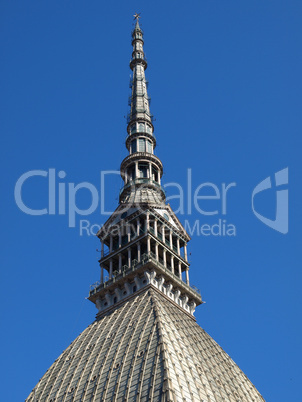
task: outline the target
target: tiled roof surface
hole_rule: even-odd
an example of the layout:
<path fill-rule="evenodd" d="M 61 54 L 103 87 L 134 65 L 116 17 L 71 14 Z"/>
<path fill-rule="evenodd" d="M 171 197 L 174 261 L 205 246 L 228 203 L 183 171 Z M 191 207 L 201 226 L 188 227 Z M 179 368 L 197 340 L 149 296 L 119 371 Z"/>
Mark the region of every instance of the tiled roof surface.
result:
<path fill-rule="evenodd" d="M 154 189 L 139 187 L 132 191 L 126 196 L 125 197 L 123 202 L 130 204 L 139 205 L 137 204 L 144 203 L 159 206 L 165 206 L 165 203 L 164 203 L 162 198 L 160 192 Z"/>
<path fill-rule="evenodd" d="M 209 335 L 191 318 L 182 310 L 151 287 L 135 295 L 123 304 L 90 325 L 78 337 L 61 355 L 44 375 L 26 401 L 45 401 L 49 402 L 68 401 L 179 401 L 248 401 L 265 401 L 253 385 L 233 361 Z"/>

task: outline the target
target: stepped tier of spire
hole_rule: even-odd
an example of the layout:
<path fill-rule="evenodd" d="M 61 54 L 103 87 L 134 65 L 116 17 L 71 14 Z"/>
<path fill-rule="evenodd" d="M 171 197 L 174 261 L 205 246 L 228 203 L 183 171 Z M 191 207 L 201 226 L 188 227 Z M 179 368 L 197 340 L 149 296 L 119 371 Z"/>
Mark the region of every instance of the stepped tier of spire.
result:
<path fill-rule="evenodd" d="M 126 146 L 130 154 L 122 161 L 121 168 L 121 175 L 124 181 L 124 186 L 121 191 L 120 196 L 120 203 L 139 202 L 145 199 L 156 204 L 163 202 L 165 198 L 165 193 L 161 185 L 161 178 L 163 174 L 163 166 L 159 158 L 153 154 L 156 146 L 156 140 L 154 134 L 154 127 L 152 123 L 153 119 L 150 110 L 150 99 L 147 92 L 147 83 L 145 75 L 145 71 L 147 64 L 143 48 L 143 33 L 141 29 L 137 18 L 135 27 L 132 33 L 132 43 L 133 49 L 130 64 L 133 76 L 130 83 L 131 89 L 131 95 L 129 99 L 130 111 L 128 119 Z M 138 189 L 139 193 L 136 193 Z"/>
<path fill-rule="evenodd" d="M 128 156 L 122 161 L 120 169 L 124 184 L 120 192 L 119 201 L 119 206 L 98 233 L 101 243 L 101 277 L 100 282 L 93 285 L 90 291 L 89 299 L 96 304 L 100 314 L 115 304 L 123 301 L 138 290 L 151 285 L 157 288 L 184 310 L 192 315 L 197 305 L 203 303 L 199 291 L 189 284 L 189 264 L 187 254 L 187 243 L 190 238 L 169 205 L 165 204 L 165 192 L 161 185 L 161 178 L 163 174 L 163 165 L 160 159 L 154 154 L 156 142 L 150 109 L 145 72 L 147 64 L 143 48 L 144 41 L 143 34 L 136 14 L 136 23 L 132 33 L 132 43 L 133 49 L 130 65 L 133 75 L 131 81 L 130 112 L 128 118 L 126 147 L 129 152 Z"/>

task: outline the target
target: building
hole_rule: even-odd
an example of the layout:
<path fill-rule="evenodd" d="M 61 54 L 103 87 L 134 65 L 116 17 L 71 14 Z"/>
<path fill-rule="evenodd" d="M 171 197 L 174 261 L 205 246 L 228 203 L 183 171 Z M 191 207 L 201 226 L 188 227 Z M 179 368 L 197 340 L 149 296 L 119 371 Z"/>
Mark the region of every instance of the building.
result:
<path fill-rule="evenodd" d="M 212 338 L 197 324 L 194 315 L 195 307 L 203 303 L 199 290 L 190 284 L 187 254 L 187 244 L 190 238 L 169 205 L 165 201 L 165 192 L 161 185 L 163 170 L 162 162 L 154 153 L 156 142 L 149 105 L 145 72 L 147 65 L 143 48 L 143 33 L 139 25 L 139 16 L 135 15 L 136 23 L 132 35 L 133 50 L 130 65 L 133 75 L 131 82 L 132 94 L 129 101 L 130 109 L 128 120 L 126 145 L 129 155 L 122 161 L 120 169 L 124 184 L 119 196 L 119 206 L 97 234 L 102 244 L 100 262 L 101 280 L 90 288 L 89 297 L 98 310 L 95 321 L 79 335 L 54 363 L 41 379 L 28 397 L 27 401 L 169 401 L 265 401 L 242 371 Z"/>

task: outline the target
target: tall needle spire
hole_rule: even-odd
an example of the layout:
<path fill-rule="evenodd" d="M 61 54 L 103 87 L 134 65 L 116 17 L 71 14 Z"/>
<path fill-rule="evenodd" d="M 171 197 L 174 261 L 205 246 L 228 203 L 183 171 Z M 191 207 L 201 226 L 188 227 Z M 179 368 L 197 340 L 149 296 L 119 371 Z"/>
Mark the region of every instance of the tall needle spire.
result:
<path fill-rule="evenodd" d="M 161 161 L 154 153 L 156 145 L 156 140 L 154 134 L 153 117 L 150 111 L 150 98 L 147 91 L 148 83 L 145 76 L 145 71 L 147 67 L 147 62 L 143 47 L 144 43 L 143 32 L 139 24 L 140 15 L 135 13 L 134 17 L 136 23 L 131 35 L 132 52 L 130 62 L 130 67 L 132 71 L 132 78 L 130 83 L 131 93 L 129 100 L 130 111 L 127 120 L 128 124 L 127 129 L 128 136 L 126 140 L 126 144 L 129 154 L 122 162 L 121 167 L 121 175 L 124 181 L 124 186 L 121 191 L 120 196 L 120 203 L 152 203 L 156 205 L 163 203 L 165 199 L 165 193 L 161 185 L 161 179 L 163 172 L 163 166 Z"/>
<path fill-rule="evenodd" d="M 96 320 L 83 331 L 59 357 L 41 379 L 28 398 L 26 402 L 69 402 L 74 401 L 93 402 L 151 402 L 201 401 L 218 402 L 264 402 L 262 397 L 240 369 L 222 349 L 196 322 L 194 315 L 195 308 L 203 303 L 199 290 L 190 283 L 187 244 L 190 238 L 165 199 L 165 194 L 161 186 L 162 163 L 154 154 L 156 143 L 150 110 L 145 71 L 147 64 L 143 49 L 143 33 L 139 25 L 139 14 L 135 14 L 135 27 L 132 33 L 132 43 L 133 49 L 130 64 L 133 74 L 131 85 L 130 110 L 127 131 L 126 146 L 129 152 L 121 165 L 121 173 L 124 183 L 120 195 L 120 202 L 114 213 L 110 216 L 97 235 L 101 243 L 100 280 L 91 286 L 88 299 L 97 307 Z M 71 309 L 75 296 L 73 289 L 70 285 L 68 289 Z M 201 251 L 199 270 L 206 263 Z"/>

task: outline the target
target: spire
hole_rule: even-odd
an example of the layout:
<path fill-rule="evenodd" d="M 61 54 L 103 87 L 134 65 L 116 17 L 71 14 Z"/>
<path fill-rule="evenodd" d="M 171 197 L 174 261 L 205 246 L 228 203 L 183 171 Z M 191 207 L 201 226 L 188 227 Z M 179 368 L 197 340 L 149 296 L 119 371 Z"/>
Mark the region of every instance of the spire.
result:
<path fill-rule="evenodd" d="M 209 335 L 196 324 L 194 316 L 195 307 L 203 303 L 199 290 L 190 284 L 187 245 L 190 238 L 166 200 L 160 185 L 163 164 L 154 154 L 155 140 L 146 97 L 146 83 L 144 72 L 146 65 L 143 50 L 143 38 L 136 13 L 136 25 L 132 34 L 134 50 L 130 66 L 133 72 L 131 111 L 126 144 L 129 154 L 121 163 L 121 173 L 125 183 L 120 195 L 120 204 L 97 234 L 101 242 L 100 281 L 91 286 L 88 299 L 95 304 L 98 311 L 95 321 L 79 335 L 46 372 L 28 398 L 27 402 L 44 401 L 139 401 L 143 402 L 182 401 L 220 401 L 265 402 L 262 397 L 240 369 Z"/>
<path fill-rule="evenodd" d="M 147 82 L 145 78 L 145 71 L 147 67 L 147 61 L 144 53 L 143 46 L 144 42 L 143 37 L 143 32 L 139 25 L 139 15 L 135 13 L 136 23 L 135 27 L 132 33 L 132 44 L 133 48 L 132 55 L 130 62 L 130 67 L 133 72 L 133 77 L 130 83 L 130 86 L 132 90 L 131 96 L 129 100 L 130 108 L 130 113 L 128 117 L 128 122 L 131 123 L 135 119 L 142 118 L 148 122 L 152 122 L 152 116 L 150 112 L 149 99 L 147 92 Z"/>
<path fill-rule="evenodd" d="M 140 13 L 135 13 L 133 16 L 136 21 L 135 30 L 137 30 L 141 31 L 139 24 L 139 18 L 141 18 L 140 15 Z"/>
<path fill-rule="evenodd" d="M 131 41 L 133 49 L 130 63 L 130 67 L 132 71 L 132 77 L 130 83 L 131 93 L 129 100 L 130 111 L 128 117 L 128 121 L 126 145 L 130 155 L 124 159 L 121 165 L 121 175 L 125 183 L 120 194 L 120 203 L 146 203 L 161 204 L 165 199 L 165 193 L 161 186 L 161 179 L 163 172 L 162 162 L 153 154 L 156 146 L 156 140 L 153 134 L 154 128 L 152 121 L 153 117 L 150 111 L 150 99 L 147 92 L 148 83 L 145 76 L 145 71 L 147 67 L 147 63 L 143 48 L 144 41 L 143 36 L 143 32 L 139 24 L 140 15 L 135 13 L 134 18 L 137 21 L 131 35 Z"/>
<path fill-rule="evenodd" d="M 136 20 L 135 31 L 141 31 L 141 29 L 139 25 L 139 20 L 138 19 Z"/>
<path fill-rule="evenodd" d="M 101 281 L 92 286 L 89 295 L 89 300 L 96 304 L 100 316 L 118 302 L 122 303 L 135 292 L 150 285 L 155 286 L 169 298 L 177 302 L 180 307 L 192 316 L 196 306 L 203 303 L 199 290 L 189 284 L 189 265 L 187 253 L 187 242 L 191 239 L 177 218 L 170 206 L 166 204 L 165 193 L 161 185 L 161 179 L 163 172 L 163 166 L 161 161 L 154 153 L 156 145 L 156 140 L 153 133 L 154 129 L 150 115 L 145 74 L 146 63 L 143 48 L 143 34 L 138 22 L 139 15 L 135 14 L 136 24 L 132 34 L 133 51 L 130 66 L 133 72 L 133 78 L 131 82 L 130 113 L 127 131 L 126 146 L 129 152 L 121 164 L 120 170 L 124 185 L 121 190 L 119 199 L 120 204 L 112 215 L 104 224 L 97 234 L 101 242 Z"/>

